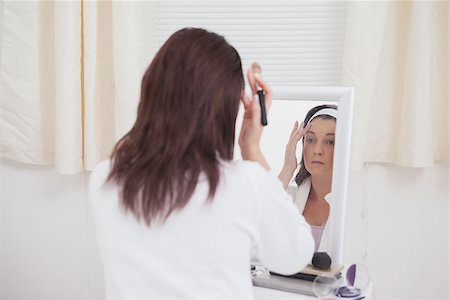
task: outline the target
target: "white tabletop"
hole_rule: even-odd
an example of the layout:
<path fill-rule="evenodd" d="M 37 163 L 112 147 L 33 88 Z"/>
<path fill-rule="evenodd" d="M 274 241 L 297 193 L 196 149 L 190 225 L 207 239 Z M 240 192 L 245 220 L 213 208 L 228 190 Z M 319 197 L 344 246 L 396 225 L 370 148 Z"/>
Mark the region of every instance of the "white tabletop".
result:
<path fill-rule="evenodd" d="M 318 299 L 314 297 L 301 294 L 293 293 L 269 288 L 265 288 L 256 286 L 253 286 L 254 298 L 256 300 L 309 300 Z M 372 291 L 373 287 L 370 283 L 369 286 L 364 296 L 366 300 L 372 300 Z"/>
<path fill-rule="evenodd" d="M 279 300 L 310 300 L 317 299 L 314 295 L 313 286 L 313 282 L 309 281 L 270 274 L 266 267 L 257 266 L 253 272 L 252 270 L 252 275 L 254 298 L 256 300 L 270 300 L 274 299 Z M 371 299 L 372 291 L 372 285 L 369 280 L 368 286 L 365 287 L 363 293 L 353 298 L 347 298 L 344 300 L 357 299 L 361 299 L 361 296 L 367 300 Z M 333 297 L 337 299 L 345 299 L 338 297 Z"/>
<path fill-rule="evenodd" d="M 273 299 L 280 300 L 308 300 L 317 299 L 317 298 L 305 295 L 294 293 L 286 292 L 278 290 L 273 289 L 254 286 L 253 288 L 255 300 L 275 300 Z"/>

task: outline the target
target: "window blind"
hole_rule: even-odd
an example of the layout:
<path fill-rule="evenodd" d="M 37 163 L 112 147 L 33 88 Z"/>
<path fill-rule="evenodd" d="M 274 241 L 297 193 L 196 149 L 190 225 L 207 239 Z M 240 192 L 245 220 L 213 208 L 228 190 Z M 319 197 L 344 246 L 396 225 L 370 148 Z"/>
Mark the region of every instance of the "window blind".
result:
<path fill-rule="evenodd" d="M 186 1 L 173 1 L 167 0 L 158 2 L 156 24 L 156 40 L 159 48 L 173 32 L 185 27 L 200 27 L 223 35 L 240 53 L 244 69 L 248 69 L 253 61 L 259 62 L 263 68 L 263 77 L 273 85 L 279 86 L 300 85 L 336 85 L 340 83 L 346 18 L 346 3 L 334 1 Z"/>

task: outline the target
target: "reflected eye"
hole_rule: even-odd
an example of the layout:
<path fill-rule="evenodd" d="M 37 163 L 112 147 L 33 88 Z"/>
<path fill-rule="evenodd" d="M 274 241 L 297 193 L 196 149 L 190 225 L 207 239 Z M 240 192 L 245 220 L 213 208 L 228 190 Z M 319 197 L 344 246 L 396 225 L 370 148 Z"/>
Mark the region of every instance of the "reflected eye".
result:
<path fill-rule="evenodd" d="M 314 143 L 314 139 L 310 138 L 306 138 L 305 141 L 308 145 L 309 144 Z"/>
<path fill-rule="evenodd" d="M 334 145 L 335 143 L 335 141 L 327 141 L 326 144 L 330 145 Z"/>

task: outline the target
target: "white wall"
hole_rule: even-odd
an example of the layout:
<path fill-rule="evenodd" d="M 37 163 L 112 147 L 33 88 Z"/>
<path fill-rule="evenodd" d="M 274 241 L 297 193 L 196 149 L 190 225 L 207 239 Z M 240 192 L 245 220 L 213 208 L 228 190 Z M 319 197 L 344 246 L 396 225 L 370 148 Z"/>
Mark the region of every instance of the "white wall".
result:
<path fill-rule="evenodd" d="M 377 164 L 368 166 L 363 172 L 351 173 L 345 259 L 349 262 L 366 262 L 370 268 L 375 288 L 376 299 L 449 299 L 449 222 L 448 165 L 439 165 L 426 169 L 410 169 Z M 72 299 L 80 300 L 103 299 L 102 278 L 89 212 L 86 205 L 86 176 L 82 174 L 73 176 L 59 176 L 50 168 L 31 167 L 0 160 L 0 247 L 0 300 L 29 300 L 33 299 L 60 300 Z"/>
<path fill-rule="evenodd" d="M 0 300 L 30 300 L 34 299 L 67 300 L 101 299 L 103 295 L 101 270 L 95 247 L 94 235 L 86 200 L 86 174 L 67 176 L 58 175 L 52 168 L 26 166 L 2 160 L 0 160 L 0 235 L 1 239 L 0 268 Z"/>
<path fill-rule="evenodd" d="M 448 164 L 437 164 L 430 168 L 421 169 L 405 168 L 382 164 L 369 164 L 362 172 L 353 172 L 350 177 L 349 198 L 347 217 L 345 261 L 350 262 L 362 262 L 369 266 L 375 289 L 376 299 L 424 299 L 428 300 L 441 299 L 450 299 L 449 287 L 450 283 L 449 241 L 450 235 L 449 214 L 449 171 Z"/>

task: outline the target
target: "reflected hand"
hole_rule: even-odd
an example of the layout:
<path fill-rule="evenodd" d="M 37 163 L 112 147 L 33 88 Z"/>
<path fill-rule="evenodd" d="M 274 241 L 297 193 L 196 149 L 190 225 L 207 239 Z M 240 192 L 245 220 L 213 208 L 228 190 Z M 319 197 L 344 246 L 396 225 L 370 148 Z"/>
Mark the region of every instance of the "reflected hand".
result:
<path fill-rule="evenodd" d="M 312 126 L 309 124 L 303 129 L 303 121 L 299 127 L 298 121 L 296 121 L 293 128 L 287 146 L 286 144 L 285 153 L 284 164 L 283 169 L 289 170 L 293 173 L 297 167 L 298 163 L 297 159 L 296 154 L 297 145 L 299 141 L 309 129 Z"/>

